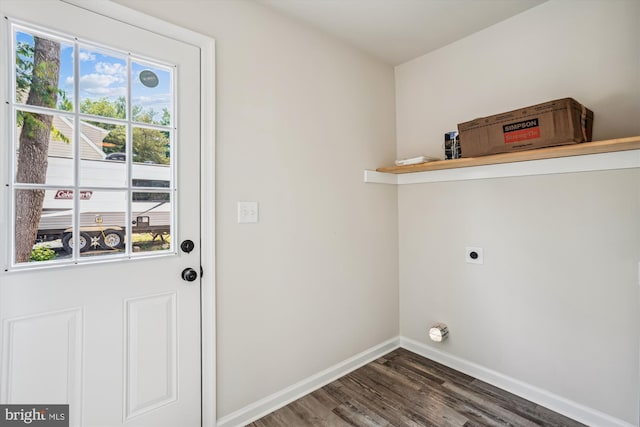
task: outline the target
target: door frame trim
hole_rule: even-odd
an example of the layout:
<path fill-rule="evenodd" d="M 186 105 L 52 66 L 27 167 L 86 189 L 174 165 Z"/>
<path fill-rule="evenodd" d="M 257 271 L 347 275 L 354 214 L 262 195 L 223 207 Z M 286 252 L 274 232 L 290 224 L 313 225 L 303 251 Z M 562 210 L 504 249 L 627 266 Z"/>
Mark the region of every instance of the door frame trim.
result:
<path fill-rule="evenodd" d="M 201 404 L 201 423 L 203 427 L 215 427 L 217 422 L 216 409 L 216 349 L 215 238 L 215 73 L 215 40 L 210 37 L 167 22 L 121 5 L 105 0 L 59 0 L 145 30 L 160 34 L 198 47 L 200 51 L 201 96 L 200 100 L 201 122 L 200 142 L 201 160 L 201 265 L 204 272 L 201 278 Z"/>

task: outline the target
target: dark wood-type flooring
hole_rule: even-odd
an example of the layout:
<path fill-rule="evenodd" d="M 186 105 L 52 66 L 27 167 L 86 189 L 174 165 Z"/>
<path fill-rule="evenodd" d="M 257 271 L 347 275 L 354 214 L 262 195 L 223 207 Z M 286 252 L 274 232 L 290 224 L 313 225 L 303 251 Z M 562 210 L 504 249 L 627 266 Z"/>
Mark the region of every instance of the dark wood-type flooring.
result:
<path fill-rule="evenodd" d="M 584 425 L 536 404 L 413 353 L 407 350 L 400 348 L 305 396 L 249 425 L 253 427 L 354 426 L 434 426 L 438 427 L 513 426 L 540 426 L 575 427 Z"/>

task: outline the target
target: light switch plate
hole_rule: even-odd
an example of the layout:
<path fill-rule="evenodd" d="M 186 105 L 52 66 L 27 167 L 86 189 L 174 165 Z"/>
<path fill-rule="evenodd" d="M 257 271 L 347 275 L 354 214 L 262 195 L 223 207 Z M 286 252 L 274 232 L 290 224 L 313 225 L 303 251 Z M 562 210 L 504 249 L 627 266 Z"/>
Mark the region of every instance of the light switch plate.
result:
<path fill-rule="evenodd" d="M 237 203 L 237 210 L 238 222 L 239 224 L 246 223 L 258 223 L 258 202 L 241 202 L 243 201 Z"/>

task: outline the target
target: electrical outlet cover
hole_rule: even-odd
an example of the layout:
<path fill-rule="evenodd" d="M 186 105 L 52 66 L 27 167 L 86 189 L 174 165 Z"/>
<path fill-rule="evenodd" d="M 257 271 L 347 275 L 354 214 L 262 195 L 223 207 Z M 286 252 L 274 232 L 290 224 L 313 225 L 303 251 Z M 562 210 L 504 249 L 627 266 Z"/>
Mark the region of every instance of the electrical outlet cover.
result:
<path fill-rule="evenodd" d="M 483 264 L 483 248 L 479 247 L 465 247 L 465 260 L 467 263 L 478 264 Z"/>

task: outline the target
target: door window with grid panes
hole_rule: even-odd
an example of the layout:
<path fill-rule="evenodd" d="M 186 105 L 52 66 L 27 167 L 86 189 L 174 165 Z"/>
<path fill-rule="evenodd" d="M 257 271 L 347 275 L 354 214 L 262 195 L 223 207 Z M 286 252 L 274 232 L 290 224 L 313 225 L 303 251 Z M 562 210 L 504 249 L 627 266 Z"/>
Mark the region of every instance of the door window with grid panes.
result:
<path fill-rule="evenodd" d="M 14 22 L 10 25 L 13 49 L 13 94 L 10 105 L 13 127 L 10 138 L 11 210 L 13 222 L 11 266 L 16 268 L 73 263 L 174 253 L 175 195 L 174 139 L 175 133 L 175 66 L 63 35 Z"/>

